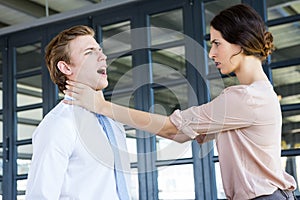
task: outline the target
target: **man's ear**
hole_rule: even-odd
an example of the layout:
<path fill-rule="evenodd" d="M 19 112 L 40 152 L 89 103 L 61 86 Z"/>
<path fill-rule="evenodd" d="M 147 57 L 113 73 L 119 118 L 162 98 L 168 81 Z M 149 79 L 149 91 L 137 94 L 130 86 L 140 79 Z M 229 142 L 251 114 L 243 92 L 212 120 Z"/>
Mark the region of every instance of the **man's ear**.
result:
<path fill-rule="evenodd" d="M 70 66 L 65 62 L 63 61 L 59 61 L 57 64 L 58 69 L 64 74 L 66 75 L 70 75 L 72 74 L 72 70 Z"/>

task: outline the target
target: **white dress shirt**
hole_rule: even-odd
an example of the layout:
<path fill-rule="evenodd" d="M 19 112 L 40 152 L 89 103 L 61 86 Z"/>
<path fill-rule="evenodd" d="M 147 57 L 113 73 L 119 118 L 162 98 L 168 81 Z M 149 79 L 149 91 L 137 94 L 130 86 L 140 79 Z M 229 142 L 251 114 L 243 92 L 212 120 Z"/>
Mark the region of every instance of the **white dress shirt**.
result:
<path fill-rule="evenodd" d="M 80 107 L 68 105 L 61 102 L 46 115 L 33 134 L 32 138 L 33 148 L 33 156 L 28 176 L 28 180 L 26 192 L 26 200 L 108 200 L 118 200 L 114 171 L 114 158 L 112 149 L 104 131 L 95 114 Z M 130 191 L 130 163 L 126 145 L 126 141 L 124 128 L 121 124 L 109 119 L 115 134 L 120 152 L 128 191 Z"/>

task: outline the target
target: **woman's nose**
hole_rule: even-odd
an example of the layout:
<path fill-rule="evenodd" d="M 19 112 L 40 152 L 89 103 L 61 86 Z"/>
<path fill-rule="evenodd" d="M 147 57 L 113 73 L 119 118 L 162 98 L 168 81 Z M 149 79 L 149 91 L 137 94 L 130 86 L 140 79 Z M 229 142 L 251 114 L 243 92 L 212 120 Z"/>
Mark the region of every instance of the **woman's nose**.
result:
<path fill-rule="evenodd" d="M 209 52 L 209 58 L 213 59 L 215 56 L 213 49 L 212 47 Z"/>

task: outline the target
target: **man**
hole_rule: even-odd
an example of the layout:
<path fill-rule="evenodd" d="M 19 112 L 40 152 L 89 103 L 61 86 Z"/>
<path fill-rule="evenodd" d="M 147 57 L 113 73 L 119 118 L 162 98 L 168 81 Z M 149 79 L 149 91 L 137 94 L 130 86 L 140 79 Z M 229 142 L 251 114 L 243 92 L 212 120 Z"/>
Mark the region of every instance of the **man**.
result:
<path fill-rule="evenodd" d="M 48 113 L 39 125 L 33 134 L 32 138 L 33 144 L 33 155 L 28 178 L 26 193 L 26 199 L 31 200 L 40 200 L 44 199 L 59 200 L 65 199 L 88 200 L 107 200 L 130 199 L 129 190 L 129 179 L 130 165 L 126 145 L 124 129 L 122 125 L 110 119 L 99 116 L 81 107 L 68 105 L 61 102 Z M 90 27 L 79 25 L 63 31 L 53 38 L 46 48 L 46 63 L 49 70 L 52 81 L 57 84 L 60 91 L 66 90 L 66 80 L 78 81 L 85 84 L 96 90 L 101 90 L 108 86 L 106 68 L 107 70 L 106 57 L 99 45 L 94 38 L 94 32 Z M 113 143 L 109 134 L 114 135 L 116 144 Z"/>

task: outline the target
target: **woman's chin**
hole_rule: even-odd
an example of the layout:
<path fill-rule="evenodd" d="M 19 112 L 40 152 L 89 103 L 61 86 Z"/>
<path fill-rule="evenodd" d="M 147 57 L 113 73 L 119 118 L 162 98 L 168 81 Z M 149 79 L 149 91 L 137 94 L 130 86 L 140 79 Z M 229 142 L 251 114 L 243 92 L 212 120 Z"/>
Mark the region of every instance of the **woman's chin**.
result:
<path fill-rule="evenodd" d="M 233 72 L 228 70 L 223 69 L 219 69 L 220 73 L 223 75 L 228 75 Z"/>
<path fill-rule="evenodd" d="M 225 70 L 221 69 L 220 69 L 219 70 L 222 75 L 225 75 L 229 73 Z"/>

